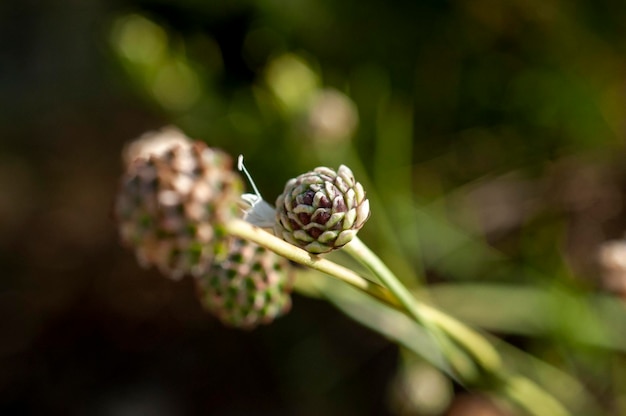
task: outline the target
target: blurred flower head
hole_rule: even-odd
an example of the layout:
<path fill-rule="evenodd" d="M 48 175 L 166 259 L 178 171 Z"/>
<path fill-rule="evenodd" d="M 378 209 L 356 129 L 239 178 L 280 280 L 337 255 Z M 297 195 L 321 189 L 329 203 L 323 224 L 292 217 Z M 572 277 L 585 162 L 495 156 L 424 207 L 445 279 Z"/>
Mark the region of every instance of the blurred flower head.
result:
<path fill-rule="evenodd" d="M 601 273 L 601 282 L 603 287 L 611 292 L 618 294 L 622 296 L 626 296 L 626 240 L 613 240 L 603 243 L 599 248 L 597 257 Z"/>
<path fill-rule="evenodd" d="M 315 140 L 323 143 L 340 141 L 350 139 L 354 133 L 358 125 L 358 114 L 356 106 L 350 98 L 341 92 L 331 88 L 326 88 L 318 91 L 313 97 L 306 111 L 304 119 L 304 126 L 305 134 Z"/>
<path fill-rule="evenodd" d="M 231 236 L 228 240 L 226 257 L 220 261 L 212 262 L 203 274 L 199 275 L 198 285 L 204 307 L 220 319 L 224 324 L 244 329 L 252 329 L 261 324 L 269 324 L 276 318 L 288 312 L 291 306 L 292 275 L 289 263 L 286 259 L 254 243 Z"/>
<path fill-rule="evenodd" d="M 170 278 L 179 278 L 186 274 L 197 274 L 213 261 L 225 243 L 223 224 L 238 214 L 238 203 L 242 188 L 241 180 L 233 170 L 231 158 L 220 150 L 210 148 L 201 142 L 185 142 L 166 147 L 158 154 L 151 154 L 147 157 L 137 157 L 128 167 L 123 177 L 114 208 L 122 242 L 135 250 L 139 262 L 145 267 L 154 265 Z"/>

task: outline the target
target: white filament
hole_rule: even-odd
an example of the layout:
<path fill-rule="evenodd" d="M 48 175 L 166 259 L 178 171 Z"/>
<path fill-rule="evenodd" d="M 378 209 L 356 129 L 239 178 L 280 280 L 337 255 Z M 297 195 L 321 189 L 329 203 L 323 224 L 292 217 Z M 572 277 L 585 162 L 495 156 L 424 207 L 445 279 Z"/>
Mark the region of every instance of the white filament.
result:
<path fill-rule="evenodd" d="M 237 165 L 238 170 L 244 173 L 256 194 L 247 193 L 242 195 L 241 198 L 250 208 L 245 211 L 244 220 L 257 226 L 265 228 L 272 228 L 275 221 L 275 209 L 263 199 L 251 176 L 245 167 L 243 161 L 243 155 L 239 155 Z"/>
<path fill-rule="evenodd" d="M 243 162 L 243 156 L 241 153 L 238 157 L 237 167 L 239 171 L 244 173 L 245 174 L 253 189 L 256 195 L 261 199 L 262 199 L 262 197 L 251 176 L 245 166 Z"/>

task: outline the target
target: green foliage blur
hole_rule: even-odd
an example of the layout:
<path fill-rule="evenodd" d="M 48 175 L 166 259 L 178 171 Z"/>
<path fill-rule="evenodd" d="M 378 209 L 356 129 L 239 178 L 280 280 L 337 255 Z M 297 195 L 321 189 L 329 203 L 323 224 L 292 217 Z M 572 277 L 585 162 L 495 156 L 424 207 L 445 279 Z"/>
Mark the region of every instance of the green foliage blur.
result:
<path fill-rule="evenodd" d="M 0 348 L 2 362 L 12 362 L 0 378 L 10 389 L 0 396 L 0 407 L 10 414 L 303 414 L 362 414 L 436 415 L 507 414 L 496 398 L 465 390 L 416 354 L 421 347 L 394 320 L 376 322 L 373 310 L 334 283 L 303 284 L 290 315 L 258 333 L 235 334 L 221 327 L 194 305 L 191 283 L 162 282 L 154 271 L 140 271 L 130 255 L 117 247 L 114 225 L 106 219 L 121 166 L 119 154 L 124 143 L 145 132 L 169 124 L 234 156 L 242 154 L 264 198 L 272 204 L 288 179 L 317 166 L 349 165 L 368 193 L 374 213 L 360 235 L 416 293 L 465 322 L 491 333 L 511 366 L 539 382 L 578 415 L 626 414 L 626 270 L 609 275 L 597 255 L 607 240 L 621 239 L 626 229 L 624 142 L 626 131 L 626 3 L 612 0 L 521 0 L 275 1 L 120 0 L 83 5 L 67 0 L 54 5 L 11 2 L 0 5 L 0 49 L 7 69 L 0 71 L 0 87 L 10 98 L 0 105 L 1 148 L 0 183 L 11 199 L 0 204 L 7 231 L 0 247 L 4 269 L 0 307 L 6 309 L 8 347 Z M 326 299 L 364 326 L 349 319 L 319 298 Z M 183 386 L 165 395 L 173 379 Z M 117 413 L 136 405 L 139 413 Z M 62 380 L 55 389 L 48 384 L 57 376 Z"/>

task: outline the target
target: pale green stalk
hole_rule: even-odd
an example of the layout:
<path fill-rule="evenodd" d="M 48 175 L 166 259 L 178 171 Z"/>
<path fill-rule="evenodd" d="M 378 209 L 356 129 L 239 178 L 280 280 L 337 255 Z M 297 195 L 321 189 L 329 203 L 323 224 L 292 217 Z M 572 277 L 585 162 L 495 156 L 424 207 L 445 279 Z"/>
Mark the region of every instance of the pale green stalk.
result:
<path fill-rule="evenodd" d="M 461 361 L 462 356 L 458 350 L 442 332 L 447 332 L 449 337 L 456 341 L 472 354 L 477 363 L 482 367 L 486 369 L 496 368 L 500 365 L 499 358 L 489 343 L 468 328 L 452 318 L 424 304 L 417 301 L 413 295 L 388 268 L 359 238 L 355 237 L 349 244 L 345 246 L 344 250 L 371 270 L 389 290 L 400 303 L 405 311 L 414 319 L 429 331 L 447 355 L 454 360 L 455 368 L 465 379 L 472 379 L 477 376 L 476 369 Z"/>
<path fill-rule="evenodd" d="M 500 356 L 492 344 L 478 333 L 455 319 L 436 309 L 418 301 L 385 264 L 356 236 L 344 249 L 356 259 L 366 266 L 389 289 L 402 305 L 407 313 L 428 329 L 435 326 L 469 352 L 480 365 L 487 379 L 501 384 L 499 389 L 503 395 L 523 408 L 530 414 L 538 416 L 564 416 L 570 414 L 557 400 L 530 380 L 522 376 L 506 374 L 502 365 Z"/>
<path fill-rule="evenodd" d="M 436 309 L 425 304 L 418 302 L 408 290 L 375 254 L 357 238 L 345 247 L 350 254 L 365 265 L 378 277 L 385 287 L 370 281 L 342 266 L 312 254 L 284 241 L 265 231 L 242 220 L 234 219 L 225 224 L 227 233 L 256 243 L 286 258 L 324 273 L 341 280 L 387 304 L 403 311 L 428 330 L 435 330 L 435 337 L 438 342 L 445 336 L 453 340 L 470 354 L 484 373 L 485 378 L 500 385 L 499 391 L 533 416 L 564 416 L 570 413 L 555 399 L 531 381 L 521 376 L 505 374 L 499 355 L 493 346 L 481 335 L 455 319 Z M 473 379 L 474 372 L 464 367 L 460 375 Z M 444 343 L 446 353 L 450 352 Z"/>

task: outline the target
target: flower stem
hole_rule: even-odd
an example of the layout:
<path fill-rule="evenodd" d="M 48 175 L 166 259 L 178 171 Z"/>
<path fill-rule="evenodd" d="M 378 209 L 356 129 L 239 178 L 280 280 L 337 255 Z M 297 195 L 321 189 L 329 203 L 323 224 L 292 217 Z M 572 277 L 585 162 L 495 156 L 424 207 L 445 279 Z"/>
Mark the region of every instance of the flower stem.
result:
<path fill-rule="evenodd" d="M 500 357 L 493 347 L 480 335 L 453 318 L 423 303 L 418 302 L 412 294 L 389 269 L 359 238 L 355 237 L 344 249 L 356 259 L 370 269 L 393 294 L 411 316 L 424 326 L 437 328 L 445 332 L 468 351 L 484 370 L 491 371 L 501 366 Z"/>
<path fill-rule="evenodd" d="M 500 383 L 500 391 L 513 402 L 525 409 L 529 414 L 537 416 L 552 415 L 565 415 L 570 414 L 557 400 L 530 380 L 521 376 L 507 375 L 504 370 L 500 356 L 492 344 L 477 332 L 448 315 L 432 307 L 418 301 L 377 255 L 373 252 L 356 236 L 345 248 L 348 253 L 367 267 L 393 294 L 409 315 L 413 317 L 428 330 L 434 327 L 455 341 L 471 354 L 489 378 Z"/>
<path fill-rule="evenodd" d="M 228 234 L 254 242 L 288 259 L 322 272 L 345 282 L 390 306 L 403 311 L 428 330 L 434 332 L 435 339 L 440 342 L 448 337 L 466 350 L 480 366 L 487 378 L 492 381 L 499 381 L 501 393 L 523 408 L 530 414 L 536 416 L 565 416 L 570 414 L 557 400 L 531 381 L 521 376 L 507 375 L 502 367 L 500 356 L 492 345 L 478 333 L 457 320 L 434 308 L 417 301 L 410 292 L 385 265 L 360 239 L 356 238 L 345 248 L 350 254 L 369 268 L 385 286 L 379 285 L 366 279 L 352 271 L 333 262 L 311 254 L 243 220 L 235 219 L 226 223 L 225 227 Z M 460 359 L 453 363 L 454 368 L 465 378 L 472 374 L 467 381 L 474 381 L 475 371 L 471 371 L 456 351 L 450 350 L 450 344 L 443 343 L 444 353 L 455 353 L 455 357 Z"/>
<path fill-rule="evenodd" d="M 344 249 L 373 272 L 397 299 L 407 313 L 428 330 L 436 329 L 440 333 L 452 339 L 470 353 L 483 370 L 485 379 L 499 383 L 502 394 L 523 408 L 530 414 L 537 416 L 557 415 L 562 416 L 570 414 L 557 400 L 530 380 L 521 376 L 506 374 L 503 367 L 500 356 L 492 344 L 478 333 L 459 321 L 432 307 L 418 301 L 379 257 L 368 248 L 359 238 L 355 237 Z M 441 340 L 443 336 L 436 336 L 436 340 Z M 449 348 L 444 342 L 443 347 Z"/>
<path fill-rule="evenodd" d="M 389 290 L 402 306 L 402 310 L 418 323 L 423 326 L 451 365 L 453 370 L 465 380 L 472 380 L 479 377 L 479 371 L 475 364 L 476 361 L 483 367 L 497 365 L 496 361 L 497 355 L 481 353 L 478 359 L 474 358 L 475 362 L 451 340 L 455 339 L 446 334 L 445 325 L 440 325 L 435 318 L 440 318 L 436 310 L 432 310 L 424 304 L 417 302 L 413 295 L 396 277 L 390 270 L 358 237 L 354 237 L 352 241 L 344 247 L 345 251 L 358 261 L 365 265 L 382 283 Z M 443 319 L 448 324 L 452 323 Z"/>

